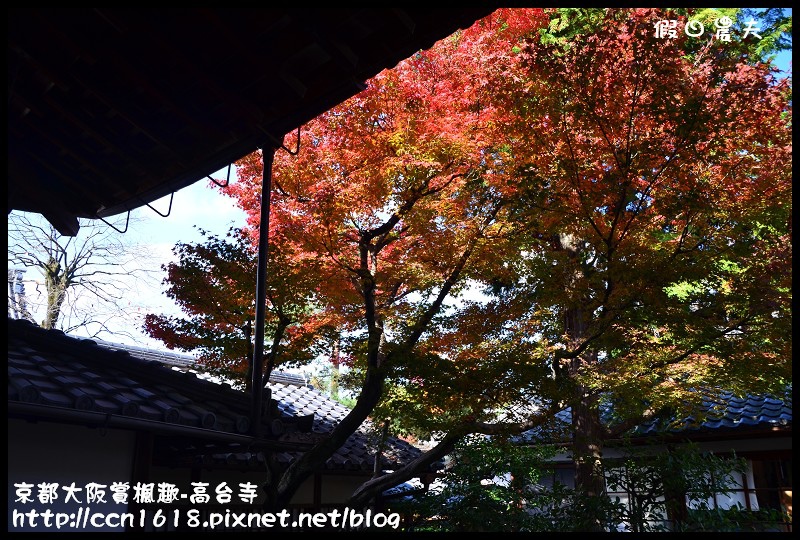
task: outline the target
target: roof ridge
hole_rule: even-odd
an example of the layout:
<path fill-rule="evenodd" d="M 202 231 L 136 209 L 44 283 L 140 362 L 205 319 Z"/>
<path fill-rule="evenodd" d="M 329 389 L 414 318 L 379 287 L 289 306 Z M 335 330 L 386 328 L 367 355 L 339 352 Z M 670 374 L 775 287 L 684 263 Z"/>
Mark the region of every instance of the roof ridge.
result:
<path fill-rule="evenodd" d="M 122 350 L 141 360 L 146 360 L 165 361 L 170 365 L 175 365 L 178 367 L 191 367 L 195 365 L 200 366 L 197 357 L 191 354 L 186 354 L 165 350 L 107 341 L 96 338 L 90 338 L 99 346 L 107 349 L 116 350 Z M 273 371 L 270 376 L 270 382 L 303 386 L 308 385 L 308 380 L 302 375 L 281 370 Z M 177 364 L 172 364 L 170 360 L 178 360 Z M 81 339 L 86 339 L 67 334 L 65 335 Z M 139 356 L 137 353 L 145 354 L 147 357 Z M 156 358 L 148 358 L 151 355 Z"/>
<path fill-rule="evenodd" d="M 176 352 L 169 350 L 158 349 L 109 341 L 96 338 L 88 338 L 101 347 L 118 350 L 124 350 L 130 352 L 139 352 L 151 354 L 168 359 L 170 358 L 187 362 L 188 363 L 194 363 L 198 360 L 194 355 Z M 70 334 L 66 335 L 82 339 L 86 339 Z"/>

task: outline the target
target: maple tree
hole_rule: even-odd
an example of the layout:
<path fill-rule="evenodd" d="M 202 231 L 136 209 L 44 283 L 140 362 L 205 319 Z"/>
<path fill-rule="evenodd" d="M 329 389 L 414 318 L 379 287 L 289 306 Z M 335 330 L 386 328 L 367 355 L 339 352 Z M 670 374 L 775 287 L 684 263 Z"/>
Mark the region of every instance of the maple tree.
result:
<path fill-rule="evenodd" d="M 485 412 L 492 400 L 507 418 L 529 419 L 530 408 L 513 407 L 512 386 L 538 407 L 570 407 L 572 451 L 576 461 L 576 486 L 590 496 L 604 493 L 600 458 L 604 439 L 615 437 L 647 418 L 691 413 L 704 388 L 782 394 L 791 379 L 791 89 L 748 47 L 727 48 L 726 42 L 658 39 L 653 32 L 656 21 L 682 16 L 661 10 L 603 10 L 587 33 L 572 32 L 567 40 L 547 34 L 533 38 L 523 50 L 518 68 L 511 76 L 496 79 L 495 104 L 507 114 L 494 158 L 518 186 L 506 215 L 515 241 L 504 255 L 504 264 L 482 277 L 492 299 L 468 304 L 450 318 L 436 337 L 449 362 L 434 364 L 448 375 L 438 382 L 430 371 L 395 394 L 391 409 L 442 431 L 451 411 Z M 480 383 L 489 386 L 482 409 L 471 401 Z M 419 406 L 434 399 L 441 409 Z M 601 410 L 614 414 L 601 422 Z M 564 12 L 552 12 L 557 22 Z"/>
<path fill-rule="evenodd" d="M 528 231 L 523 253 L 497 300 L 475 309 L 484 314 L 506 306 L 505 314 L 514 313 L 516 340 L 537 334 L 536 343 L 545 348 L 560 395 L 571 406 L 577 485 L 589 493 L 602 494 L 602 473 L 598 470 L 603 438 L 618 434 L 642 417 L 696 401 L 701 388 L 728 388 L 739 392 L 782 391 L 791 379 L 790 289 L 791 271 L 791 112 L 786 81 L 777 81 L 770 67 L 719 40 L 693 42 L 685 35 L 672 39 L 657 38 L 653 29 L 658 20 L 681 17 L 662 10 L 608 10 L 593 32 L 563 43 L 535 41 L 525 47 L 522 65 L 527 74 L 504 93 L 518 120 L 508 135 L 508 161 L 515 166 L 522 189 L 514 207 Z M 600 423 L 603 404 L 612 406 L 618 422 L 610 427 Z"/>
<path fill-rule="evenodd" d="M 522 34 L 545 20 L 541 9 L 509 12 L 439 43 L 434 51 L 422 52 L 374 78 L 363 92 L 304 126 L 300 132 L 300 151 L 295 155 L 279 151 L 275 155 L 271 201 L 270 246 L 285 245 L 300 257 L 295 264 L 315 261 L 321 276 L 315 298 L 320 312 L 338 318 L 340 334 L 346 337 L 342 350 L 345 361 L 363 371 L 359 396 L 352 410 L 327 439 L 298 459 L 276 481 L 275 500 L 285 503 L 305 477 L 317 467 L 371 415 L 382 398 L 385 383 L 401 384 L 423 372 L 422 365 L 440 353 L 428 345 L 449 308 L 444 301 L 463 292 L 486 268 L 502 264 L 507 222 L 503 217 L 513 191 L 489 158 L 505 112 L 492 106 L 493 81 L 516 56 L 513 46 Z M 239 182 L 229 191 L 250 215 L 249 224 L 254 231 L 259 219 L 262 158 L 258 153 L 239 162 Z"/>
<path fill-rule="evenodd" d="M 358 398 L 351 412 L 330 435 L 284 470 L 269 470 L 269 505 L 286 505 L 302 481 L 318 467 L 369 417 L 391 418 L 398 430 L 439 435 L 439 445 L 402 469 L 364 483 L 350 501 L 355 507 L 441 458 L 468 433 L 520 432 L 550 421 L 556 411 L 571 407 L 577 486 L 592 495 L 602 491 L 599 463 L 603 440 L 656 413 L 690 404 L 696 388 L 718 386 L 742 392 L 777 389 L 790 379 L 791 191 L 791 113 L 787 83 L 775 80 L 768 66 L 719 41 L 655 38 L 653 23 L 672 14 L 662 10 L 604 10 L 578 32 L 553 30 L 564 14 L 556 10 L 504 9 L 373 78 L 364 91 L 302 127 L 298 154 L 275 152 L 270 230 L 270 279 L 288 279 L 299 287 L 303 318 L 292 319 L 294 331 L 309 338 L 273 348 L 276 363 L 325 335 L 341 344 L 339 356 L 357 376 Z M 263 156 L 260 151 L 238 162 L 239 182 L 227 190 L 249 214 L 246 232 L 255 241 L 259 224 Z M 615 419 L 611 425 L 600 423 L 600 409 L 612 403 Z"/>
<path fill-rule="evenodd" d="M 175 301 L 188 317 L 179 317 L 149 314 L 145 318 L 144 329 L 150 336 L 160 340 L 169 347 L 195 352 L 201 366 L 249 389 L 255 317 L 254 294 L 256 277 L 256 253 L 250 237 L 242 229 L 232 228 L 224 238 L 200 230 L 206 241 L 194 244 L 179 243 L 172 250 L 179 259 L 163 267 L 167 274 L 163 283 L 170 285 L 164 293 Z M 312 306 L 313 265 L 304 265 L 301 269 L 287 264 L 287 247 L 278 245 L 271 250 L 272 263 L 284 271 L 270 273 L 268 282 L 266 327 L 270 342 L 265 354 L 269 371 L 279 362 L 286 364 L 302 364 L 311 361 L 318 352 L 314 336 L 327 322 L 315 316 Z"/>

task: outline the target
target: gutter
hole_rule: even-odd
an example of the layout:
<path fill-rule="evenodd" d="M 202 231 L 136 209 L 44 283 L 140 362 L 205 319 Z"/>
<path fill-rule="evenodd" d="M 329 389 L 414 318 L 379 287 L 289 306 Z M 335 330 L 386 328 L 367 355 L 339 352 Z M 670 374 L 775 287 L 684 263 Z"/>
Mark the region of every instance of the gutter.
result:
<path fill-rule="evenodd" d="M 196 438 L 208 441 L 225 442 L 288 451 L 306 450 L 312 446 L 308 443 L 288 442 L 256 438 L 252 436 L 175 424 L 159 421 L 149 420 L 108 413 L 70 409 L 56 406 L 35 404 L 13 401 L 8 401 L 8 416 L 26 420 L 59 421 L 84 425 L 88 427 L 113 428 L 148 432 L 161 435 L 171 435 Z"/>

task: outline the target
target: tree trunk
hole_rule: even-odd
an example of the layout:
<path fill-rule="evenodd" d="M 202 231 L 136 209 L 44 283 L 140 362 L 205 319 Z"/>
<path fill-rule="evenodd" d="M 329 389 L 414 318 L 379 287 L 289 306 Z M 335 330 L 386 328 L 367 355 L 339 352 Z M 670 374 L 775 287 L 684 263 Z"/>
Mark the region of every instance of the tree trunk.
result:
<path fill-rule="evenodd" d="M 576 488 L 590 497 L 603 495 L 605 491 L 604 476 L 601 461 L 603 444 L 602 429 L 596 398 L 585 395 L 575 401 L 572 410 L 573 444 L 573 451 L 575 459 L 575 480 Z"/>
<path fill-rule="evenodd" d="M 23 319 L 31 322 L 35 322 L 27 307 L 27 301 L 23 277 L 25 270 L 19 269 L 10 269 L 8 272 L 9 296 L 9 317 L 16 319 Z"/>
<path fill-rule="evenodd" d="M 380 399 L 383 389 L 384 374 L 381 370 L 374 368 L 369 368 L 359 397 L 354 407 L 349 414 L 339 422 L 330 435 L 292 462 L 287 469 L 281 476 L 276 487 L 277 495 L 274 500 L 268 500 L 263 509 L 273 511 L 285 508 L 289 503 L 297 490 L 306 478 L 318 470 L 335 451 L 342 446 L 350 435 L 355 432 L 372 411 Z"/>
<path fill-rule="evenodd" d="M 571 406 L 573 455 L 575 463 L 575 489 L 590 500 L 605 495 L 605 480 L 601 462 L 603 441 L 603 430 L 600 418 L 597 396 L 578 380 L 582 368 L 597 364 L 597 351 L 588 350 L 569 361 L 568 374 L 572 394 L 570 401 Z M 585 307 L 578 290 L 578 299 L 565 309 L 564 324 L 570 343 L 570 349 L 576 350 L 588 336 L 587 327 L 587 319 L 591 316 Z M 566 289 L 574 291 L 581 286 L 580 281 L 585 277 L 581 265 L 581 240 L 569 234 L 562 234 L 558 237 L 560 248 L 567 253 L 572 270 Z M 586 515 L 583 523 L 577 524 L 580 530 L 597 531 L 603 529 L 599 516 Z"/>
<path fill-rule="evenodd" d="M 381 430 L 381 434 L 377 446 L 374 463 L 372 480 L 373 479 L 380 477 L 382 472 L 382 459 L 388 435 L 390 420 L 385 418 Z"/>
<path fill-rule="evenodd" d="M 246 360 L 247 370 L 245 380 L 245 392 L 250 395 L 252 388 L 253 353 L 252 330 L 252 321 L 249 317 L 242 329 L 246 346 Z"/>
<path fill-rule="evenodd" d="M 47 308 L 45 318 L 41 326 L 46 329 L 52 329 L 56 327 L 57 321 L 60 315 L 61 308 L 66 296 L 66 291 L 69 285 L 67 276 L 62 273 L 60 263 L 51 257 L 45 270 L 45 281 L 47 296 Z"/>
<path fill-rule="evenodd" d="M 338 401 L 339 397 L 340 362 L 340 344 L 341 338 L 337 336 L 334 346 L 331 358 L 332 370 L 330 384 L 330 394 L 333 400 Z"/>

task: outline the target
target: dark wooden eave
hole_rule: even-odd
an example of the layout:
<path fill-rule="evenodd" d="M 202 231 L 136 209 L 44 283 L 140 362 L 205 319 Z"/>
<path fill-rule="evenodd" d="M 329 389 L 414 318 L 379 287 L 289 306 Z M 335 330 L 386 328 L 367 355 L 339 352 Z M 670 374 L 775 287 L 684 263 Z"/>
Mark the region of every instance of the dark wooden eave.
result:
<path fill-rule="evenodd" d="M 198 181 L 259 148 L 282 140 L 284 135 L 358 92 L 368 78 L 491 13 L 496 8 L 366 8 L 296 9 L 192 8 L 188 9 L 54 8 L 8 9 L 8 209 L 41 213 L 63 234 L 77 233 L 77 218 L 109 217 L 144 205 Z"/>

